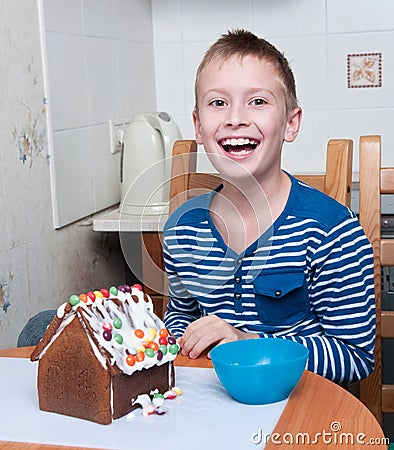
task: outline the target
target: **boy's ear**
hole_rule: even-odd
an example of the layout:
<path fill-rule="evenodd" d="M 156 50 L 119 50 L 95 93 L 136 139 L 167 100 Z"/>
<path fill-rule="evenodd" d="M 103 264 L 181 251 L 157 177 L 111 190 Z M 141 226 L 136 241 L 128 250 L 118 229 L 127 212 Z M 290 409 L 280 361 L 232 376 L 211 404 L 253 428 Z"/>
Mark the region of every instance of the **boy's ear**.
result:
<path fill-rule="evenodd" d="M 288 117 L 287 122 L 284 139 L 284 141 L 289 142 L 293 142 L 297 136 L 300 128 L 302 115 L 302 111 L 301 107 L 297 107 L 291 111 Z"/>
<path fill-rule="evenodd" d="M 192 114 L 193 122 L 195 130 L 195 137 L 197 144 L 203 144 L 202 139 L 201 127 L 201 123 L 200 123 L 197 111 L 194 109 Z"/>

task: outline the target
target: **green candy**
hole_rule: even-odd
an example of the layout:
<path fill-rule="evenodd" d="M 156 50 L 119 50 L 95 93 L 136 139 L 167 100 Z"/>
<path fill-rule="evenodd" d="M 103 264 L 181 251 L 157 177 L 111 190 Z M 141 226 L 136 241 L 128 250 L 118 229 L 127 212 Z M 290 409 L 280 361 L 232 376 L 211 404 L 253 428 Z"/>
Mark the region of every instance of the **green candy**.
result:
<path fill-rule="evenodd" d="M 118 294 L 118 290 L 115 286 L 111 286 L 109 290 L 109 291 L 112 295 L 117 296 Z"/>
<path fill-rule="evenodd" d="M 113 324 L 114 328 L 119 329 L 122 327 L 122 320 L 120 318 L 116 317 L 115 319 L 114 317 Z"/>
<path fill-rule="evenodd" d="M 118 334 L 115 334 L 114 338 L 117 343 L 121 345 L 123 343 L 123 339 L 122 335 L 121 335 L 117 333 Z"/>
<path fill-rule="evenodd" d="M 176 355 L 177 354 L 179 350 L 179 346 L 176 344 L 171 344 L 169 348 L 169 352 L 174 355 Z"/>
<path fill-rule="evenodd" d="M 145 351 L 146 356 L 150 357 L 151 359 L 154 355 L 154 353 L 153 349 L 149 348 L 146 348 Z"/>
<path fill-rule="evenodd" d="M 71 296 L 69 300 L 70 304 L 73 306 L 77 305 L 80 301 L 79 297 L 77 297 L 79 296 L 74 294 L 74 295 Z"/>
<path fill-rule="evenodd" d="M 162 352 L 163 356 L 167 354 L 167 346 L 163 345 L 160 345 L 159 348 L 160 351 Z"/>

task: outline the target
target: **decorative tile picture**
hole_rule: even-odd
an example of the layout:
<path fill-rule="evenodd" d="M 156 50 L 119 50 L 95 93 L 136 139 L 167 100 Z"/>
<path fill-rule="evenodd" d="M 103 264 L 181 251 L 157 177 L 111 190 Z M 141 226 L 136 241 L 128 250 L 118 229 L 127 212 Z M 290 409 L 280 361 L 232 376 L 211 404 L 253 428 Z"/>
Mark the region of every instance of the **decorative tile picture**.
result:
<path fill-rule="evenodd" d="M 348 88 L 371 88 L 382 87 L 382 53 L 362 53 L 358 54 L 347 54 L 347 74 Z"/>

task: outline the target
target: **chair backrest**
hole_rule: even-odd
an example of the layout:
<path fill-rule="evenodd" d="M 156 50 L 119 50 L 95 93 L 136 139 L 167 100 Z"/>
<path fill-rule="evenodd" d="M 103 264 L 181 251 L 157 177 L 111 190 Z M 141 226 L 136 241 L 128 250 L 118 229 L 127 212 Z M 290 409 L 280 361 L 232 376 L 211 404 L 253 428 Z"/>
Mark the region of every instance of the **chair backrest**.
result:
<path fill-rule="evenodd" d="M 174 143 L 173 150 L 172 167 L 170 187 L 170 214 L 180 205 L 190 198 L 211 190 L 220 184 L 221 180 L 219 174 L 206 173 L 196 172 L 197 158 L 197 143 L 193 140 L 179 140 Z M 317 175 L 307 175 L 305 174 L 295 175 L 298 179 L 318 189 L 334 198 L 343 204 L 350 206 L 351 197 L 353 140 L 343 139 L 334 139 L 328 141 L 326 156 L 326 170 L 325 174 Z"/>
<path fill-rule="evenodd" d="M 394 338 L 394 311 L 382 311 L 381 299 L 382 266 L 394 266 L 394 239 L 381 239 L 381 196 L 385 194 L 394 194 L 394 168 L 381 168 L 381 136 L 361 136 L 360 141 L 360 205 L 359 209 L 360 217 L 360 222 L 373 248 L 374 254 L 374 277 L 377 323 L 376 328 L 375 361 L 375 370 L 369 377 L 360 383 L 360 398 L 373 413 L 380 423 L 382 423 L 382 413 L 394 413 L 394 385 L 383 385 L 382 380 L 382 339 Z"/>

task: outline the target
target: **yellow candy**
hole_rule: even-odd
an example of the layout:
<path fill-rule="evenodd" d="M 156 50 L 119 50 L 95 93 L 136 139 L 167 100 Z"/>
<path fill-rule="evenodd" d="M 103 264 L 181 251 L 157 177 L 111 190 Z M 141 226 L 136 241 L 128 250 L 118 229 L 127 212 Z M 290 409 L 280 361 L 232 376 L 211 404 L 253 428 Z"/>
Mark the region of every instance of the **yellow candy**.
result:
<path fill-rule="evenodd" d="M 97 299 L 98 298 L 103 298 L 103 293 L 99 291 L 95 290 L 97 291 L 94 291 L 94 293 Z"/>
<path fill-rule="evenodd" d="M 149 331 L 149 333 L 152 337 L 153 340 L 156 337 L 157 333 L 156 329 L 154 328 L 149 328 L 148 333 Z"/>
<path fill-rule="evenodd" d="M 178 387 L 173 387 L 172 389 L 175 393 L 176 391 L 177 396 L 183 395 L 182 394 L 182 389 Z"/>

